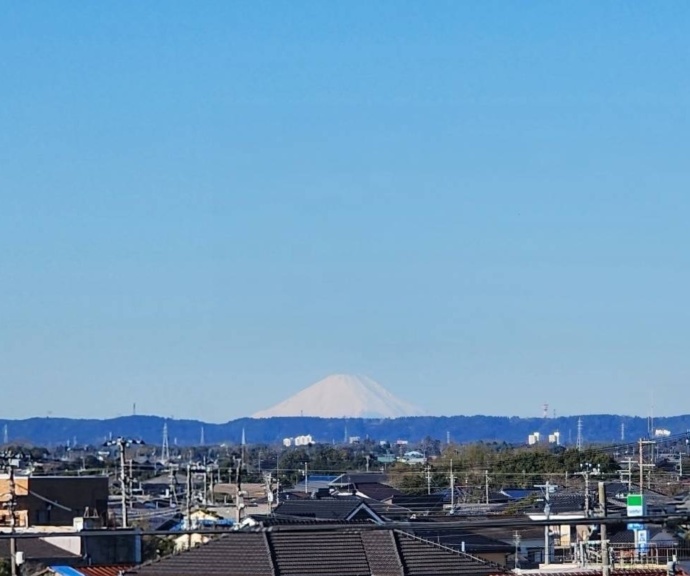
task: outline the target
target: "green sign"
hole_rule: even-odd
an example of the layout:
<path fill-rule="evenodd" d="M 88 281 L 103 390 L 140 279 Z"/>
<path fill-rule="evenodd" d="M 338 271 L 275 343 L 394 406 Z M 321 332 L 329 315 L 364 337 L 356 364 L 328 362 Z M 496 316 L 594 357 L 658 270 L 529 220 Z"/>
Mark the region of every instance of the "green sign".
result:
<path fill-rule="evenodd" d="M 645 499 L 644 495 L 640 494 L 632 494 L 627 496 L 627 517 L 637 517 L 646 515 L 646 506 Z"/>

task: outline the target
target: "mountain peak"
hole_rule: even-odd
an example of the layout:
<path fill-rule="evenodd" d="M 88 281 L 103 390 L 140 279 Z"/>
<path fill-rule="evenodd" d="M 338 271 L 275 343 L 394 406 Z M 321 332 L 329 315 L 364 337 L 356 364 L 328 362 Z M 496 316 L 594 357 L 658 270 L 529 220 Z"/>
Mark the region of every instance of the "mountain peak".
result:
<path fill-rule="evenodd" d="M 253 418 L 263 418 L 283 416 L 312 416 L 328 418 L 350 417 L 355 418 L 390 418 L 423 415 L 423 411 L 412 404 L 398 398 L 380 384 L 367 376 L 344 374 L 333 374 L 300 391 L 295 395 L 272 407 L 254 414 Z"/>

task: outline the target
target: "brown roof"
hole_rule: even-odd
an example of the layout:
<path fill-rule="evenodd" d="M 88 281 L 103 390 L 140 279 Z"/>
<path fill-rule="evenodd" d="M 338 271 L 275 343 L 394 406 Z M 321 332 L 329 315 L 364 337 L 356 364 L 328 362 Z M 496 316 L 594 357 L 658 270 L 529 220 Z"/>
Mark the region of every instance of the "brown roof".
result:
<path fill-rule="evenodd" d="M 392 529 L 378 530 L 345 527 L 337 529 L 282 530 L 273 532 L 230 533 L 199 547 L 144 565 L 134 572 L 139 576 L 242 576 L 246 575 L 265 576 L 325 576 L 335 574 L 346 576 L 427 576 L 439 574 L 458 574 L 472 576 L 487 576 L 506 573 L 505 568 Z"/>
<path fill-rule="evenodd" d="M 77 570 L 86 576 L 119 576 L 134 567 L 131 565 L 110 565 L 108 566 L 89 566 L 79 567 Z"/>

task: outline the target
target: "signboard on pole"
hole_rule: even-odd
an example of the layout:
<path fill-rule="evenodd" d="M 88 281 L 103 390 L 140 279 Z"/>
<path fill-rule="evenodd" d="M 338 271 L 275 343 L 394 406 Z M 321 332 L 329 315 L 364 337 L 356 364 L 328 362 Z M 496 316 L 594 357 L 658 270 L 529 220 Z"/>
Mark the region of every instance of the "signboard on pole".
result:
<path fill-rule="evenodd" d="M 646 500 L 643 494 L 629 494 L 627 497 L 627 517 L 638 517 L 646 515 Z"/>
<path fill-rule="evenodd" d="M 638 553 L 643 554 L 648 551 L 648 530 L 639 530 L 635 532 L 635 543 L 636 549 Z"/>

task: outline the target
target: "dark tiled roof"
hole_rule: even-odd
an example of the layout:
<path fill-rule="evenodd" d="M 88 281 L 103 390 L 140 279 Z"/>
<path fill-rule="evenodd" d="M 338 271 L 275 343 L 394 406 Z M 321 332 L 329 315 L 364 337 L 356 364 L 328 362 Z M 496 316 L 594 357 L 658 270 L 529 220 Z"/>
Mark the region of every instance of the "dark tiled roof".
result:
<path fill-rule="evenodd" d="M 332 481 L 330 485 L 340 487 L 354 485 L 364 483 L 380 483 L 385 482 L 386 478 L 385 474 L 373 472 L 347 472 Z"/>
<path fill-rule="evenodd" d="M 354 532 L 343 531 L 326 533 L 299 533 L 295 532 L 273 533 L 269 535 L 272 550 L 280 574 L 285 576 L 306 574 L 319 575 L 328 575 L 337 574 L 343 576 L 357 576 L 370 574 L 366 553 L 359 532 Z"/>
<path fill-rule="evenodd" d="M 448 548 L 430 543 L 406 533 L 398 532 L 396 538 L 405 566 L 405 574 L 411 576 L 435 576 L 445 574 L 465 574 L 473 576 L 486 576 L 505 572 L 504 568 L 494 564 L 482 561 L 469 555 L 454 551 Z"/>
<path fill-rule="evenodd" d="M 347 520 L 359 507 L 363 505 L 363 501 L 357 497 L 328 497 L 330 498 L 295 500 L 289 500 L 280 504 L 275 510 L 275 514 L 286 516 L 292 516 L 336 520 Z M 370 508 L 365 505 L 365 509 Z"/>
<path fill-rule="evenodd" d="M 404 572 L 402 563 L 396 543 L 393 531 L 368 531 L 361 534 L 363 544 L 371 569 L 371 573 L 377 576 L 403 576 Z"/>
<path fill-rule="evenodd" d="M 392 503 L 409 509 L 414 512 L 421 513 L 426 513 L 443 510 L 444 500 L 444 494 L 423 495 L 397 495 L 392 498 Z"/>
<path fill-rule="evenodd" d="M 377 482 L 367 482 L 365 483 L 360 483 L 356 484 L 356 490 L 367 497 L 379 501 L 385 500 L 393 497 L 393 496 L 402 494 L 400 491 L 390 486 Z"/>
<path fill-rule="evenodd" d="M 408 520 L 413 513 L 408 509 L 398 505 L 385 503 L 375 500 L 365 498 L 363 500 L 371 510 L 372 510 L 379 516 L 385 519 L 392 520 Z"/>
<path fill-rule="evenodd" d="M 296 516 L 290 516 L 278 514 L 272 514 L 264 515 L 259 514 L 255 515 L 250 515 L 249 518 L 255 521 L 260 528 L 267 528 L 275 526 L 337 526 L 347 527 L 354 525 L 368 525 L 371 521 L 363 520 L 350 520 L 326 519 Z M 247 526 L 247 528 L 242 530 L 249 531 L 257 529 L 252 526 Z"/>
<path fill-rule="evenodd" d="M 440 574 L 462 574 L 474 576 L 486 576 L 506 573 L 505 569 L 474 557 L 409 535 L 391 530 L 368 530 L 348 528 L 337 530 L 309 530 L 265 532 L 231 533 L 198 547 L 143 566 L 133 572 L 139 576 L 327 576 L 334 574 L 349 576 L 428 576 Z"/>
<path fill-rule="evenodd" d="M 550 494 L 549 498 L 550 514 L 569 513 L 583 511 L 585 506 L 585 498 L 584 494 L 568 492 Z M 543 497 L 524 510 L 527 514 L 543 513 L 546 502 Z"/>
<path fill-rule="evenodd" d="M 514 546 L 478 533 L 463 531 L 459 531 L 455 529 L 442 529 L 434 528 L 434 523 L 427 524 L 421 522 L 419 527 L 414 522 L 414 526 L 407 530 L 415 535 L 430 541 L 458 550 L 462 550 L 463 546 L 468 553 L 473 554 L 478 554 L 490 552 L 510 552 L 514 550 Z"/>
<path fill-rule="evenodd" d="M 262 533 L 237 533 L 227 535 L 209 542 L 201 546 L 144 565 L 135 571 L 141 576 L 184 576 L 188 575 L 201 576 L 227 576 L 231 574 L 268 576 L 274 574 L 266 534 Z"/>
<path fill-rule="evenodd" d="M 661 547 L 665 546 L 673 546 L 678 544 L 679 539 L 659 526 L 648 526 L 648 540 L 649 544 Z M 635 540 L 635 533 L 631 530 L 620 530 L 608 538 L 612 544 L 634 544 Z"/>
<path fill-rule="evenodd" d="M 77 559 L 79 556 L 43 540 L 38 538 L 16 538 L 17 550 L 23 552 L 27 561 L 38 560 Z M 0 558 L 10 558 L 10 542 L 9 538 L 2 538 L 0 541 Z"/>

